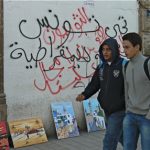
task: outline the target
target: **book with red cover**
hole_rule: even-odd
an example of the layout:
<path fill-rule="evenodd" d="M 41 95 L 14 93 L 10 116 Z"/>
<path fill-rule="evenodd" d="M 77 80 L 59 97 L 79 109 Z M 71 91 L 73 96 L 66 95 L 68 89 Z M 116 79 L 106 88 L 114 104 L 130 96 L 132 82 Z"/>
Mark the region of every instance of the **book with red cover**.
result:
<path fill-rule="evenodd" d="M 0 121 L 0 150 L 9 150 L 9 145 L 7 131 L 6 126 L 6 122 L 4 121 Z"/>

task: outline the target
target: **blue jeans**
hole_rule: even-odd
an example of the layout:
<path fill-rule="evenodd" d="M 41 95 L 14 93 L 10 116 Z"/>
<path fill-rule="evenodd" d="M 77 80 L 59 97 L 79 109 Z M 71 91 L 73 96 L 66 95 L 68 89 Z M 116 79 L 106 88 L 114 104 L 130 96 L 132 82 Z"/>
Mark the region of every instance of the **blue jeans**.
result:
<path fill-rule="evenodd" d="M 150 150 L 150 120 L 145 118 L 145 116 L 144 115 L 140 115 L 129 112 L 127 112 L 123 122 L 123 132 L 124 138 L 123 136 L 124 140 L 124 150 L 136 150 L 137 146 L 137 142 L 138 142 L 139 135 L 141 135 L 141 144 L 142 150 Z"/>
<path fill-rule="evenodd" d="M 118 111 L 120 112 L 116 112 L 110 115 L 111 116 L 106 116 L 106 129 L 105 136 L 103 142 L 103 150 L 116 150 L 118 142 L 120 141 L 123 145 L 123 139 L 122 141 L 123 134 L 122 136 L 123 130 L 123 121 L 125 114 L 125 112 L 123 111 Z"/>

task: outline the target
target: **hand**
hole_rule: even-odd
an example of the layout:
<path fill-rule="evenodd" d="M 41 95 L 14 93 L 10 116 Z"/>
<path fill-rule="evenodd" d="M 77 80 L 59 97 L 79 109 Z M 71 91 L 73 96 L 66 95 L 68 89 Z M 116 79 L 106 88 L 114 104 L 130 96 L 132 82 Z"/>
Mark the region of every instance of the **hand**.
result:
<path fill-rule="evenodd" d="M 86 97 L 82 94 L 80 94 L 76 97 L 76 101 L 79 101 L 80 102 L 84 100 L 85 98 Z"/>

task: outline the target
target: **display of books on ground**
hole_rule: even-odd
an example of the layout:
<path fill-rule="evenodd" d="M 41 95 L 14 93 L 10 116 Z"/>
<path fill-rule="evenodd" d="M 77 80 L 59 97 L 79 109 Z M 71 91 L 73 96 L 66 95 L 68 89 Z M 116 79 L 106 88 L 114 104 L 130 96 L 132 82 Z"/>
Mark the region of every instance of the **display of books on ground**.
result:
<path fill-rule="evenodd" d="M 46 142 L 48 141 L 47 138 L 43 125 L 42 120 L 39 118 L 33 118 L 29 119 L 19 120 L 14 121 L 10 121 L 8 122 L 9 126 L 10 132 L 12 139 L 14 147 L 15 148 L 31 145 Z"/>
<path fill-rule="evenodd" d="M 87 128 L 88 132 L 98 131 L 99 130 L 106 129 L 105 123 L 104 112 L 102 108 L 100 106 L 99 101 L 98 103 L 97 99 L 88 99 L 83 101 L 84 112 L 86 120 Z"/>
<path fill-rule="evenodd" d="M 0 150 L 9 150 L 8 136 L 6 126 L 6 122 L 4 121 L 0 121 Z"/>
<path fill-rule="evenodd" d="M 52 113 L 55 125 L 57 136 L 58 139 L 67 138 L 77 136 L 79 135 L 79 133 L 76 120 L 72 104 L 71 102 L 53 102 L 52 104 L 51 102 Z"/>

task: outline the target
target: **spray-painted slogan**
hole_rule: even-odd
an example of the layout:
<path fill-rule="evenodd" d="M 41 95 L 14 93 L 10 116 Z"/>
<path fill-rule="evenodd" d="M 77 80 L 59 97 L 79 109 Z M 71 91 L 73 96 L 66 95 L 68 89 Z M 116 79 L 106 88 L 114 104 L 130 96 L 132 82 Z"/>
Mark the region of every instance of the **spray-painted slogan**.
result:
<path fill-rule="evenodd" d="M 42 17 L 34 19 L 31 15 L 30 19 L 24 19 L 20 20 L 18 26 L 18 30 L 24 40 L 27 41 L 27 40 L 36 42 L 36 48 L 26 47 L 22 47 L 17 40 L 10 44 L 9 48 L 11 49 L 10 58 L 14 60 L 21 59 L 26 61 L 25 68 L 26 70 L 37 69 L 39 74 L 38 77 L 33 76 L 33 85 L 40 91 L 44 91 L 48 90 L 52 94 L 54 95 L 68 88 L 74 88 L 85 87 L 85 82 L 92 76 L 97 65 L 99 61 L 98 49 L 102 42 L 109 37 L 116 38 L 121 46 L 122 40 L 122 35 L 128 32 L 127 22 L 124 16 L 116 16 L 119 18 L 113 22 L 111 26 L 101 24 L 100 18 L 96 18 L 94 14 L 90 14 L 84 7 L 80 7 L 70 14 L 68 18 L 64 17 L 59 17 L 59 14 L 54 14 L 52 9 L 45 12 L 46 15 Z M 120 51 L 121 55 L 124 55 L 122 48 L 120 46 Z M 32 32 L 27 31 L 29 28 L 33 28 Z M 28 45 L 28 43 L 25 44 Z"/>

